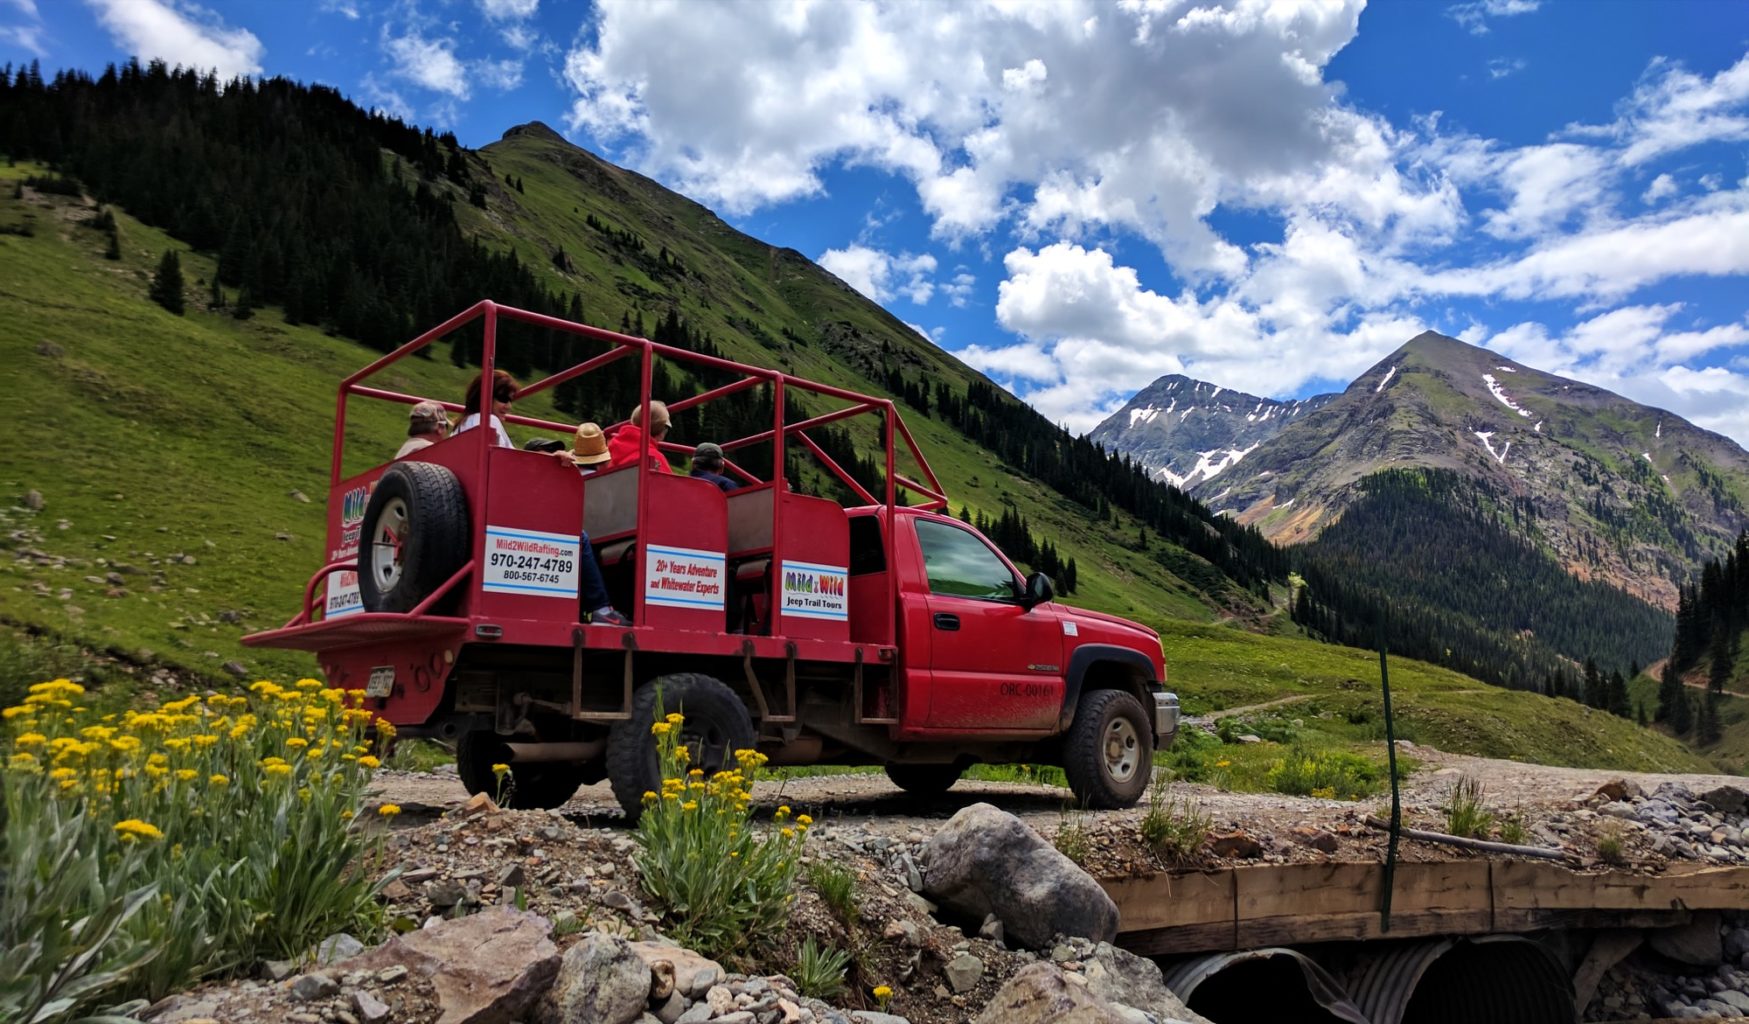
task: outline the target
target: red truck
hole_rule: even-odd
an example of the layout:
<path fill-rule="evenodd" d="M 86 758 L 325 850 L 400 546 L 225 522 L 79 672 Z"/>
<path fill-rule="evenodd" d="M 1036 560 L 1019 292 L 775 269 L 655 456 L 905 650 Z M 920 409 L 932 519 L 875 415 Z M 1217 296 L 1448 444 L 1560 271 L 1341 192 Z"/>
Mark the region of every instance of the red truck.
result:
<path fill-rule="evenodd" d="M 365 690 L 368 704 L 402 734 L 455 742 L 460 778 L 470 792 L 505 790 L 513 807 L 559 807 L 582 785 L 606 780 L 630 817 L 659 782 L 650 727 L 658 707 L 684 712 L 683 740 L 703 768 L 731 764 L 735 749 L 758 748 L 776 765 L 879 765 L 906 792 L 940 794 L 973 762 L 1061 764 L 1076 798 L 1090 808 L 1132 806 L 1148 787 L 1154 751 L 1172 743 L 1180 717 L 1156 632 L 1121 618 L 1059 605 L 1044 574 L 1024 577 L 998 548 L 965 523 L 944 514 L 948 499 L 892 401 L 484 301 L 343 380 L 338 391 L 328 506 L 327 563 L 308 580 L 299 613 L 283 627 L 245 637 L 245 644 L 313 651 L 332 685 Z M 386 367 L 478 321 L 485 381 L 493 380 L 501 321 L 517 322 L 599 343 L 601 353 L 520 389 L 518 399 L 582 378 L 619 359 L 637 360 L 646 423 L 653 367 L 659 359 L 728 382 L 669 404 L 672 413 L 748 392 L 769 400 L 770 428 L 718 441 L 741 488 L 727 493 L 707 482 L 663 472 L 648 461 L 586 476 L 547 453 L 495 446 L 492 429 L 467 430 L 403 458 L 343 476 L 350 398 L 410 403 L 426 399 L 364 383 Z M 885 463 L 878 482 L 858 481 L 809 432 L 854 420 Z M 589 624 L 579 596 L 579 573 L 590 544 L 615 607 L 629 610 L 630 626 Z M 807 460 L 849 502 L 802 492 L 796 465 Z M 570 436 L 571 425 L 507 413 L 508 424 Z M 490 767 L 511 766 L 502 788 Z"/>

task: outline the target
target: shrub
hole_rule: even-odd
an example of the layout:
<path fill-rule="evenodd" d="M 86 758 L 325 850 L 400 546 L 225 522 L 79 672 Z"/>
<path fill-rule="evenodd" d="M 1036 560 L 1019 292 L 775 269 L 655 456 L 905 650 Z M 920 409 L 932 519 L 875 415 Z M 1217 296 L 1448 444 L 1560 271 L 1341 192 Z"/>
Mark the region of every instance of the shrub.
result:
<path fill-rule="evenodd" d="M 753 750 L 735 751 L 739 768 L 721 771 L 707 780 L 702 770 L 689 767 L 688 749 L 678 742 L 681 714 L 670 714 L 652 725 L 664 778 L 661 792 L 646 792 L 637 831 L 640 849 L 635 859 L 645 892 L 662 915 L 666 935 L 714 959 L 733 958 L 784 929 L 810 817 L 804 814 L 790 822 L 790 808 L 778 807 L 774 829 L 762 836 L 751 820 L 751 789 L 765 757 Z"/>
<path fill-rule="evenodd" d="M 847 925 L 853 921 L 857 906 L 855 889 L 856 877 L 854 872 L 849 868 L 825 862 L 815 862 L 808 867 L 807 874 L 809 882 L 825 903 Z"/>
<path fill-rule="evenodd" d="M 1625 842 L 1620 826 L 1611 826 L 1598 839 L 1597 846 L 1599 857 L 1604 863 L 1614 866 L 1620 866 L 1626 863 Z"/>
<path fill-rule="evenodd" d="M 0 959 L 13 977 L 53 978 L 64 1002 L 43 1020 L 59 1020 L 107 1000 L 156 999 L 205 977 L 300 953 L 338 929 L 371 935 L 379 926 L 372 838 L 351 826 L 376 761 L 365 738 L 373 717 L 352 694 L 305 679 L 290 689 L 259 681 L 248 696 L 187 697 L 150 711 L 98 715 L 84 705 L 83 687 L 63 679 L 33 686 L 22 704 L 6 709 L 7 766 L 0 783 L 6 818 L 0 861 L 5 898 L 0 901 Z M 44 913 L 75 923 L 52 925 L 49 941 L 35 941 L 29 931 Z M 102 868 L 87 879 L 77 861 L 87 856 Z M 156 896 L 135 904 L 147 880 L 158 887 Z M 93 932 L 86 917 L 114 922 L 106 932 Z"/>
<path fill-rule="evenodd" d="M 1052 838 L 1052 843 L 1059 852 L 1078 865 L 1085 865 L 1092 848 L 1091 835 L 1083 822 L 1081 812 L 1065 809 L 1060 816 L 1058 827 Z"/>
<path fill-rule="evenodd" d="M 813 937 L 809 936 L 802 942 L 796 963 L 794 980 L 801 995 L 822 1000 L 834 998 L 844 990 L 846 973 L 852 957 L 848 951 L 818 945 Z"/>
<path fill-rule="evenodd" d="M 1499 822 L 1499 838 L 1504 842 L 1516 845 L 1522 845 L 1526 843 L 1528 836 L 1528 832 L 1523 812 L 1519 810 L 1503 815 Z"/>
<path fill-rule="evenodd" d="M 1270 787 L 1277 792 L 1292 795 L 1358 800 L 1377 791 L 1384 773 L 1382 766 L 1361 756 L 1343 751 L 1311 750 L 1296 746 L 1288 756 L 1272 765 L 1267 776 Z"/>
<path fill-rule="evenodd" d="M 1456 781 L 1445 809 L 1448 834 L 1469 838 L 1487 838 L 1495 824 L 1495 814 L 1485 806 L 1485 789 L 1480 781 L 1466 774 Z"/>
<path fill-rule="evenodd" d="M 1172 789 L 1170 773 L 1158 770 L 1150 786 L 1147 807 L 1139 827 L 1142 839 L 1157 856 L 1169 863 L 1183 862 L 1193 857 L 1207 839 L 1212 819 L 1188 798 L 1181 796 Z"/>

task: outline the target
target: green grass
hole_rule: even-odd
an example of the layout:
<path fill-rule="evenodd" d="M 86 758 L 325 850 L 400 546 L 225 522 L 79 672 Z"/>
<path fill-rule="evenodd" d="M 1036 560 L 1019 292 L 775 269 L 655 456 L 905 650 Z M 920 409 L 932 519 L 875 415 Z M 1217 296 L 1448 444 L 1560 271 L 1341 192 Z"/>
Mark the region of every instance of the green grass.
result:
<path fill-rule="evenodd" d="M 1448 751 L 1558 765 L 1662 771 L 1708 771 L 1706 760 L 1656 731 L 1567 700 L 1491 687 L 1447 669 L 1393 657 L 1390 668 L 1397 737 Z M 1284 721 L 1316 746 L 1371 745 L 1382 750 L 1383 729 L 1377 653 L 1194 623 L 1156 623 L 1162 632 L 1172 687 L 1177 690 L 1188 714 L 1207 714 L 1292 696 L 1299 699 L 1255 714 L 1250 719 Z M 1255 757 L 1240 747 L 1227 747 L 1241 758 Z"/>

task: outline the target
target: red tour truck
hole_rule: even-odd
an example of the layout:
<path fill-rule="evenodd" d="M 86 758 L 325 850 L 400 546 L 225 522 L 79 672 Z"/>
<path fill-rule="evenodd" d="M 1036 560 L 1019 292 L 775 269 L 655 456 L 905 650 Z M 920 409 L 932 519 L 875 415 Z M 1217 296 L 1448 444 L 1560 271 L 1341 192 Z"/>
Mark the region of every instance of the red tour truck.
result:
<path fill-rule="evenodd" d="M 490 766 L 508 763 L 507 800 L 515 807 L 559 807 L 582 785 L 607 779 L 627 815 L 636 817 L 645 790 L 660 789 L 651 726 L 657 706 L 685 713 L 682 738 L 706 770 L 731 763 L 735 749 L 758 748 L 776 765 L 881 765 L 896 785 L 914 794 L 940 794 L 973 762 L 1061 764 L 1077 800 L 1098 809 L 1134 805 L 1150 781 L 1153 752 L 1173 742 L 1179 717 L 1157 633 L 1133 622 L 1058 604 L 1043 573 L 1024 577 L 994 544 L 946 511 L 947 498 L 892 401 L 483 301 L 345 379 L 337 391 L 325 564 L 308 580 L 299 612 L 285 627 L 245 637 L 245 644 L 313 651 L 332 685 L 365 690 L 368 705 L 405 735 L 455 742 L 460 778 L 471 793 L 498 789 Z M 637 360 L 646 412 L 655 360 L 667 360 L 728 383 L 668 403 L 672 413 L 761 389 L 773 414 L 769 429 L 718 441 L 743 486 L 733 492 L 641 463 L 587 476 L 545 453 L 494 446 L 492 429 L 467 430 L 398 460 L 343 477 L 347 408 L 353 397 L 412 404 L 423 398 L 367 385 L 372 375 L 478 320 L 486 381 L 494 374 L 500 323 L 512 320 L 600 344 L 600 354 L 520 389 L 519 399 L 586 376 L 619 359 Z M 885 461 L 880 481 L 864 486 L 809 434 L 850 420 Z M 577 584 L 584 536 L 591 541 L 615 607 L 629 612 L 631 626 L 587 624 Z M 793 486 L 805 462 L 820 488 L 851 496 L 851 507 Z M 570 436 L 572 425 L 507 414 L 508 424 Z"/>

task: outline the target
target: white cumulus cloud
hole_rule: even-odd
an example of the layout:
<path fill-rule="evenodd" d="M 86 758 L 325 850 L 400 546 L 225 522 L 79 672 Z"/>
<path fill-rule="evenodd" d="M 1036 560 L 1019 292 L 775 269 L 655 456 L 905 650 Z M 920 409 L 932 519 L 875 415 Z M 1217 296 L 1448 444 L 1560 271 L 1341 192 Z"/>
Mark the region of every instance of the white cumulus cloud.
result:
<path fill-rule="evenodd" d="M 190 3 L 173 4 L 158 0 L 85 0 L 118 45 L 139 58 L 215 72 L 221 80 L 260 74 L 265 47 L 248 29 L 227 27 L 213 12 Z"/>
<path fill-rule="evenodd" d="M 464 63 L 455 55 L 453 39 L 427 39 L 416 30 L 405 35 L 385 37 L 384 49 L 393 63 L 392 74 L 429 90 L 446 94 L 457 99 L 467 99 L 472 91 Z"/>
<path fill-rule="evenodd" d="M 935 285 L 931 277 L 938 265 L 933 255 L 902 253 L 896 255 L 858 243 L 839 249 L 829 249 L 816 260 L 821 266 L 873 301 L 884 302 L 900 294 L 917 305 L 926 304 L 934 293 Z"/>

